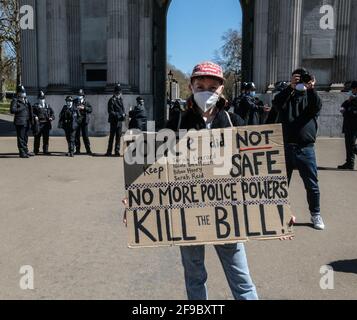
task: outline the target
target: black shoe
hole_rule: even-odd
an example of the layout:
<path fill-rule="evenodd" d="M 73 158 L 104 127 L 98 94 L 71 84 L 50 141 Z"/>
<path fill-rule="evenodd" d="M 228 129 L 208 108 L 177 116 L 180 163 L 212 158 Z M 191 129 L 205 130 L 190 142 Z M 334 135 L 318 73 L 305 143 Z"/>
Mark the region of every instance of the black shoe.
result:
<path fill-rule="evenodd" d="M 112 157 L 112 153 L 108 152 L 104 155 L 107 157 Z"/>
<path fill-rule="evenodd" d="M 85 153 L 88 155 L 93 156 L 93 154 L 91 150 L 90 150 Z"/>
<path fill-rule="evenodd" d="M 75 154 L 71 153 L 70 152 L 69 157 L 73 158 L 75 156 L 73 155 Z"/>
<path fill-rule="evenodd" d="M 75 154 L 76 155 L 81 155 L 81 152 L 80 151 L 76 151 Z"/>
<path fill-rule="evenodd" d="M 116 151 L 115 154 L 116 157 L 120 157 L 120 151 Z"/>
<path fill-rule="evenodd" d="M 36 155 L 34 153 L 28 152 L 27 151 L 27 155 L 30 157 L 34 157 Z"/>
<path fill-rule="evenodd" d="M 338 169 L 341 170 L 354 170 L 354 165 L 352 164 L 345 163 L 344 165 L 338 166 Z"/>
<path fill-rule="evenodd" d="M 31 157 L 27 154 L 20 154 L 20 158 L 27 159 Z"/>

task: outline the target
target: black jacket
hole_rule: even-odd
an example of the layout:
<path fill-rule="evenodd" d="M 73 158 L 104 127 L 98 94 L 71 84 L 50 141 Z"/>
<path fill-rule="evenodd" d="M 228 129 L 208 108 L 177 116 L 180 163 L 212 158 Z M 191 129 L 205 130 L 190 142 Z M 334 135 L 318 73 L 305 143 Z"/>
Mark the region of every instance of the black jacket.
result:
<path fill-rule="evenodd" d="M 109 115 L 108 122 L 111 123 L 115 124 L 119 122 L 125 121 L 126 113 L 125 115 L 125 110 L 122 98 L 118 98 L 114 96 L 109 100 L 108 105 L 108 113 Z"/>
<path fill-rule="evenodd" d="M 39 124 L 40 123 L 47 123 L 51 124 L 51 122 L 49 119 L 55 120 L 55 115 L 53 110 L 46 102 L 45 107 L 41 108 L 41 107 L 37 102 L 33 107 L 33 111 L 34 117 L 38 117 Z"/>
<path fill-rule="evenodd" d="M 178 131 L 180 129 L 182 118 L 183 113 L 180 108 L 173 107 L 170 111 L 169 116 L 169 120 L 167 124 L 167 128 L 169 128 L 174 131 Z"/>
<path fill-rule="evenodd" d="M 82 120 L 81 123 L 89 124 L 90 120 L 90 115 L 92 112 L 92 107 L 89 102 L 85 101 L 84 100 L 83 107 L 84 105 L 84 110 L 79 110 L 81 117 Z"/>
<path fill-rule="evenodd" d="M 194 129 L 199 130 L 206 129 L 206 124 L 202 116 L 202 112 L 198 106 L 194 103 L 192 97 L 188 103 L 189 107 L 188 110 L 181 115 L 181 120 L 180 129 L 185 130 L 189 130 Z M 216 115 L 211 125 L 212 129 L 226 128 L 230 128 L 232 123 L 234 127 L 243 126 L 245 122 L 236 114 L 226 112 L 223 105 L 224 105 L 223 100 L 225 99 L 221 99 L 217 105 L 219 110 Z M 169 122 L 167 128 L 177 132 L 177 128 L 171 127 Z M 175 121 L 171 123 L 176 123 Z"/>
<path fill-rule="evenodd" d="M 317 120 L 322 107 L 322 103 L 317 91 L 313 89 L 307 90 L 307 92 L 301 93 L 294 90 L 290 87 L 276 95 L 273 101 L 273 112 L 277 114 L 277 122 L 282 124 L 285 143 L 293 143 L 302 146 L 310 145 L 315 143 L 317 138 L 318 126 Z"/>
<path fill-rule="evenodd" d="M 73 106 L 74 107 L 70 108 L 66 105 L 65 105 L 62 110 L 60 114 L 59 119 L 58 128 L 60 128 L 66 130 L 76 130 L 81 123 L 82 121 L 82 117 L 80 112 L 77 107 Z"/>
<path fill-rule="evenodd" d="M 343 114 L 344 119 L 343 124 L 343 133 L 347 133 L 347 131 L 352 130 L 357 130 L 357 98 L 353 98 L 355 99 L 345 101 L 342 105 L 342 107 L 345 111 Z"/>
<path fill-rule="evenodd" d="M 245 122 L 245 125 L 259 125 L 264 123 L 263 119 L 264 111 L 264 103 L 259 99 L 255 97 L 253 97 L 249 95 L 243 95 L 240 100 L 239 105 L 239 107 L 235 109 L 235 113 L 241 117 Z"/>
<path fill-rule="evenodd" d="M 33 110 L 31 105 L 27 100 L 23 101 L 17 98 L 14 98 L 11 103 L 10 110 L 11 114 L 15 115 L 14 119 L 14 123 L 16 126 L 20 126 L 33 125 Z"/>
<path fill-rule="evenodd" d="M 130 117 L 129 128 L 130 130 L 135 129 L 142 130 L 140 131 L 146 132 L 147 130 L 147 113 L 144 105 L 137 105 L 133 110 L 129 112 L 129 119 Z"/>

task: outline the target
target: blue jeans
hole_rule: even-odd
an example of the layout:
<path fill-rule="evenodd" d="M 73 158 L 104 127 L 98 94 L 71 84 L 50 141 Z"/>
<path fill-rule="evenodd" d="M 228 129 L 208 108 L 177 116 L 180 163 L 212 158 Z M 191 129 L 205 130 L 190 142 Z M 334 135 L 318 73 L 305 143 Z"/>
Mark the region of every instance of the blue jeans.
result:
<path fill-rule="evenodd" d="M 288 144 L 285 149 L 286 157 L 286 161 L 287 173 L 289 184 L 291 180 L 293 171 L 295 169 L 297 169 L 303 181 L 306 191 L 307 195 L 307 199 L 309 206 L 310 212 L 312 216 L 320 215 L 320 193 L 318 181 L 318 172 L 317 168 L 315 151 L 314 146 L 302 147 L 292 144 Z"/>
<path fill-rule="evenodd" d="M 245 252 L 244 245 L 240 243 L 236 244 L 216 245 L 215 248 L 222 264 L 224 271 L 233 295 L 236 300 L 257 300 L 258 298 L 256 290 L 249 273 L 249 269 Z M 189 300 L 208 300 L 207 285 L 206 287 L 207 278 L 207 274 L 204 262 L 205 258 L 205 246 L 185 246 L 180 248 L 181 250 L 182 261 L 184 269 L 187 294 Z"/>

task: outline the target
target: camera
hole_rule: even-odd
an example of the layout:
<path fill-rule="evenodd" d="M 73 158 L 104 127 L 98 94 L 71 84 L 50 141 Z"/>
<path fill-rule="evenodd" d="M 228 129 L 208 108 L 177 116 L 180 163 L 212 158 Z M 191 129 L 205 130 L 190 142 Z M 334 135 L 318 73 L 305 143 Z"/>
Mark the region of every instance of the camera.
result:
<path fill-rule="evenodd" d="M 305 72 L 301 74 L 301 83 L 306 83 L 304 84 L 308 83 L 314 79 L 312 75 L 310 74 L 311 73 Z"/>

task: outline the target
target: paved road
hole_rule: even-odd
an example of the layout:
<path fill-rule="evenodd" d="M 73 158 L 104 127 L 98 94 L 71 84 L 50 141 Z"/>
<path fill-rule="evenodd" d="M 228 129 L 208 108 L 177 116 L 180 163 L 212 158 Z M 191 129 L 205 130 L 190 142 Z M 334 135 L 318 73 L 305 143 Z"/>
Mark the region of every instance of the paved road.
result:
<path fill-rule="evenodd" d="M 13 137 L 2 137 L 0 144 L 0 299 L 184 299 L 185 295 L 182 270 L 178 248 L 130 250 L 126 245 L 126 230 L 121 223 L 121 209 L 120 200 L 123 196 L 121 165 L 121 159 L 82 156 L 71 159 L 63 157 L 65 146 L 63 138 L 53 138 L 51 148 L 57 153 L 52 157 L 39 157 L 35 159 L 21 160 L 16 157 L 16 143 Z M 328 229 L 323 233 L 311 230 L 304 191 L 300 180 L 296 175 L 291 188 L 291 201 L 300 225 L 296 227 L 296 240 L 288 242 L 253 242 L 246 245 L 252 275 L 262 299 L 357 299 L 357 191 L 357 172 L 340 172 L 333 170 L 321 170 L 320 175 L 322 194 L 322 211 Z M 207 267 L 209 275 L 210 299 L 232 299 L 221 267 L 212 248 L 207 247 Z M 320 140 L 317 148 L 320 167 L 332 168 L 341 163 L 344 157 L 343 140 Z M 24 291 L 19 288 L 20 268 L 24 265 L 32 265 L 35 273 L 35 291 Z M 335 290 L 320 290 L 320 267 L 331 263 L 335 266 L 334 281 Z M 93 139 L 93 150 L 99 153 L 105 153 L 106 139 Z"/>

